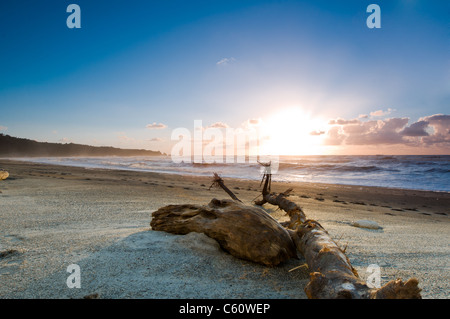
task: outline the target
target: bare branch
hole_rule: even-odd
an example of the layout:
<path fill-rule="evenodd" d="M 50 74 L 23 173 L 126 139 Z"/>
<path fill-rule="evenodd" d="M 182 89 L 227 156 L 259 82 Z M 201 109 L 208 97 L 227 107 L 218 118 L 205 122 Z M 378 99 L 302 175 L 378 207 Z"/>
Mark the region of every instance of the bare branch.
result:
<path fill-rule="evenodd" d="M 242 201 L 230 190 L 226 187 L 222 178 L 216 173 L 214 173 L 214 177 L 213 182 L 209 189 L 211 189 L 212 186 L 217 186 L 221 188 L 234 200 L 242 203 Z"/>

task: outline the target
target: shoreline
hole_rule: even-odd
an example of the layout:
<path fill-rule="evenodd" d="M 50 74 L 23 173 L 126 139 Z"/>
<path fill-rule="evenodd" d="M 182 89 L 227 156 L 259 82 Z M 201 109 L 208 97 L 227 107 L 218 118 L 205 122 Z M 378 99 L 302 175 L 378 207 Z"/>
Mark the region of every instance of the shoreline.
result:
<path fill-rule="evenodd" d="M 46 163 L 36 162 L 18 159 L 0 158 L 0 164 L 3 162 L 8 163 L 8 162 L 12 163 L 33 164 L 48 166 L 54 166 L 70 168 L 80 168 L 90 170 L 120 171 L 124 172 L 128 172 L 156 174 L 191 177 L 209 178 L 213 175 L 201 175 L 193 173 L 157 171 L 152 171 L 144 169 L 141 170 L 137 169 L 133 169 L 110 167 L 89 167 L 81 165 L 70 165 L 51 163 Z M 304 181 L 291 181 L 287 180 L 279 181 L 273 179 L 272 182 L 282 184 L 294 184 L 317 185 L 332 186 L 330 185 L 345 187 L 347 186 L 352 187 L 358 187 L 393 190 L 399 190 L 419 192 L 426 192 L 437 193 L 450 194 L 450 191 L 419 189 L 390 186 L 361 185 L 357 184 L 335 183 L 316 182 Z M 224 175 L 222 176 L 229 180 L 238 180 L 255 182 L 256 181 L 260 181 L 260 178 L 253 178 L 255 179 L 240 177 L 228 177 Z M 95 158 L 104 158 L 102 157 L 92 157 Z M 133 157 L 139 157 L 138 155 Z M 209 163 L 204 165 L 210 165 Z"/>
<path fill-rule="evenodd" d="M 303 288 L 308 281 L 308 272 L 304 269 L 288 271 L 303 264 L 304 260 L 293 260 L 275 269 L 270 269 L 232 257 L 217 248 L 214 242 L 202 234 L 179 236 L 150 231 L 151 212 L 170 204 L 206 204 L 213 198 L 229 198 L 221 189 L 210 188 L 212 177 L 177 175 L 123 170 L 95 169 L 67 166 L 41 164 L 0 159 L 0 166 L 10 172 L 10 178 L 0 182 L 0 213 L 2 220 L 0 231 L 0 251 L 11 250 L 15 252 L 0 259 L 0 298 L 79 298 L 97 292 L 105 298 L 305 298 Z M 347 247 L 346 253 L 361 277 L 366 278 L 367 265 L 378 264 L 382 268 L 381 285 L 392 279 L 417 277 L 424 298 L 447 298 L 450 290 L 448 236 L 450 194 L 440 192 L 315 183 L 273 182 L 272 189 L 279 193 L 292 187 L 294 191 L 291 199 L 299 203 L 307 217 L 319 221 L 339 244 Z M 244 203 L 249 204 L 261 193 L 260 181 L 225 178 L 225 183 Z M 81 290 L 68 289 L 65 283 L 67 277 L 66 266 L 73 263 L 81 264 L 85 280 Z M 366 219 L 376 221 L 383 229 L 371 230 L 350 226 L 351 220 Z M 288 217 L 267 203 L 263 208 L 275 219 L 282 221 Z M 144 285 L 152 285 L 150 291 L 144 289 Z"/>

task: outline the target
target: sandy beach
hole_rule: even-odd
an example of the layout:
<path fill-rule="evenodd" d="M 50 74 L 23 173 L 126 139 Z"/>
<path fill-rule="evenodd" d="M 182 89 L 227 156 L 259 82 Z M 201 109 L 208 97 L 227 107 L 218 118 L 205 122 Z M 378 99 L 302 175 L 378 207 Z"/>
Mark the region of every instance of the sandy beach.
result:
<path fill-rule="evenodd" d="M 307 298 L 303 290 L 310 277 L 304 259 L 294 259 L 273 268 L 238 259 L 224 252 L 214 240 L 202 234 L 174 235 L 150 230 L 151 212 L 170 204 L 206 204 L 213 198 L 225 199 L 229 196 L 221 189 L 211 188 L 211 178 L 142 172 L 84 168 L 38 164 L 0 159 L 0 167 L 10 172 L 9 178 L 0 182 L 0 298 L 82 298 L 91 294 L 101 298 L 158 298 L 167 299 L 190 298 L 302 299 Z M 450 278 L 449 193 L 312 183 L 273 183 L 271 190 L 281 192 L 289 188 L 295 189 L 291 198 L 301 205 L 307 217 L 319 221 L 339 245 L 346 247 L 346 254 L 363 279 L 368 276 L 367 267 L 375 263 L 381 268 L 381 285 L 398 278 L 406 280 L 412 277 L 418 278 L 423 298 L 434 299 L 449 298 Z M 225 179 L 225 183 L 244 203 L 249 204 L 260 194 L 259 181 Z M 81 272 L 81 288 L 69 288 L 67 267 L 72 264 L 79 264 Z M 383 228 L 377 230 L 354 227 L 350 223 L 360 219 L 375 221 Z M 266 204 L 263 208 L 276 219 L 282 221 L 288 218 L 273 206 Z"/>

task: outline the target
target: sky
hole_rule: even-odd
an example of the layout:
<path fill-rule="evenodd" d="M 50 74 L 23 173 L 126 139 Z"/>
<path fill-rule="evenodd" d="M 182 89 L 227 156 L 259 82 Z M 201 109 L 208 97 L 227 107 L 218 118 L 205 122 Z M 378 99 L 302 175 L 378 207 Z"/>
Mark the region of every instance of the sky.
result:
<path fill-rule="evenodd" d="M 180 127 L 193 138 L 196 124 L 200 123 L 202 133 L 214 127 L 221 132 L 257 132 L 258 145 L 263 152 L 282 155 L 337 154 L 450 154 L 450 2 L 438 0 L 259 1 L 255 0 L 156 1 L 82 0 L 59 1 L 6 0 L 0 3 L 0 133 L 39 141 L 158 150 L 169 154 L 180 140 L 178 134 Z M 378 4 L 381 28 L 368 28 L 367 19 L 373 12 L 367 12 L 368 4 Z M 69 4 L 78 4 L 80 28 L 68 28 Z M 204 145 L 209 141 L 202 135 Z"/>

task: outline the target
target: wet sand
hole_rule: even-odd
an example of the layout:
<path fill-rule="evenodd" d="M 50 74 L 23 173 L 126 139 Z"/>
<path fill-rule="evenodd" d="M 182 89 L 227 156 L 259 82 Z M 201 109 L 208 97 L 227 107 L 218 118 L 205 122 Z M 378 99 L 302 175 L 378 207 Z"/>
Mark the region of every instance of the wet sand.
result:
<path fill-rule="evenodd" d="M 10 172 L 9 178 L 0 182 L 0 298 L 80 298 L 93 294 L 101 298 L 289 298 L 306 298 L 303 289 L 308 281 L 308 271 L 303 259 L 289 261 L 275 268 L 269 268 L 235 258 L 222 251 L 215 241 L 202 234 L 179 236 L 153 231 L 149 226 L 152 211 L 169 204 L 206 204 L 213 198 L 229 198 L 223 190 L 210 187 L 212 178 L 140 172 L 69 167 L 0 160 L 0 167 Z M 381 267 L 381 285 L 398 278 L 418 278 L 423 298 L 449 298 L 450 285 L 449 266 L 450 262 L 449 235 L 450 193 L 311 183 L 273 183 L 271 190 L 281 192 L 289 188 L 295 189 L 291 198 L 301 205 L 307 217 L 319 221 L 346 252 L 352 264 L 364 279 L 368 277 L 367 267 L 375 263 Z M 250 204 L 260 194 L 259 181 L 225 179 L 225 184 L 245 203 Z M 66 268 L 72 264 L 80 265 L 81 272 L 81 288 L 68 288 L 66 281 L 69 275 Z M 350 222 L 361 219 L 375 221 L 383 228 L 377 230 L 353 227 Z M 276 219 L 283 221 L 287 217 L 273 206 L 267 204 L 263 207 Z"/>

